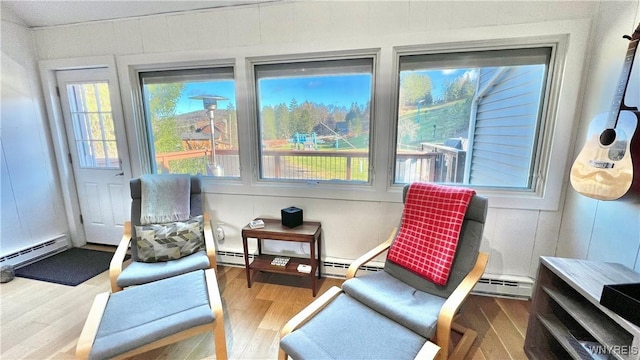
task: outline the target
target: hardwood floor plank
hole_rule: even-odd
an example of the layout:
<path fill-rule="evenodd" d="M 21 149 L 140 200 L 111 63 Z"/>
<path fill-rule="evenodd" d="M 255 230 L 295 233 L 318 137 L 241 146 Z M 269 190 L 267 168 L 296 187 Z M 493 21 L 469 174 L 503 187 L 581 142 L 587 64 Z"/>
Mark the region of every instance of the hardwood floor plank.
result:
<path fill-rule="evenodd" d="M 503 312 L 507 315 L 522 336 L 526 336 L 526 332 L 528 323 L 529 313 L 529 307 L 530 301 L 526 301 L 515 299 L 496 298 L 496 302 L 500 307 Z"/>
<path fill-rule="evenodd" d="M 28 320 L 30 321 L 23 322 L 15 321 L 10 324 L 3 324 L 3 330 L 1 336 L 1 343 L 2 353 L 12 351 L 14 347 L 33 349 L 32 345 L 26 345 L 32 343 L 24 341 L 30 338 L 30 335 L 46 329 L 48 325 Z M 11 328 L 11 331 L 4 331 L 4 329 L 8 329 Z"/>
<path fill-rule="evenodd" d="M 526 359 L 522 345 L 524 342 L 524 336 L 518 330 L 518 329 L 507 315 L 497 303 L 497 298 L 487 297 L 477 297 L 476 301 L 488 322 L 499 337 L 505 348 L 509 353 L 511 359 Z"/>
<path fill-rule="evenodd" d="M 279 345 L 279 330 L 277 331 L 265 329 L 256 329 L 253 339 L 246 347 L 244 351 L 236 358 L 241 359 L 250 359 L 260 355 L 262 359 L 276 359 L 277 357 Z"/>
<path fill-rule="evenodd" d="M 482 296 L 470 296 L 465 303 L 465 308 L 463 313 L 459 320 L 460 324 L 475 330 L 478 334 L 476 341 L 485 358 L 490 359 L 511 359 L 510 355 L 501 339 L 501 334 L 498 334 L 492 326 L 487 317 L 483 316 L 481 304 L 482 302 Z"/>

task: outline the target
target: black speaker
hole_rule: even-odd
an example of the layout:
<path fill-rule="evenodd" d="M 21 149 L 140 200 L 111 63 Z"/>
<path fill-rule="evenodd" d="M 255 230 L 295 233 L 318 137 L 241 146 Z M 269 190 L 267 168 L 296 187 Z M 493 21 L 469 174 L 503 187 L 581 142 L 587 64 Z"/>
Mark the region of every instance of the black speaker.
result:
<path fill-rule="evenodd" d="M 281 210 L 282 225 L 291 228 L 293 228 L 303 223 L 303 210 L 299 208 L 292 206 Z"/>

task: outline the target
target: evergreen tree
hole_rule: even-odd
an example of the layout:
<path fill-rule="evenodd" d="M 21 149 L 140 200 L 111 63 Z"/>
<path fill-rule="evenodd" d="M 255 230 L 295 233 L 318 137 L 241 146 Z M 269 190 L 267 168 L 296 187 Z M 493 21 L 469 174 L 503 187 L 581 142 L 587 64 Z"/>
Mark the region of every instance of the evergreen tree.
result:
<path fill-rule="evenodd" d="M 276 114 L 274 108 L 271 106 L 267 106 L 263 108 L 261 115 L 261 136 L 262 140 L 272 140 L 277 138 L 278 131 L 276 123 Z"/>
<path fill-rule="evenodd" d="M 292 134 L 289 133 L 289 126 L 290 122 L 289 118 L 290 118 L 288 107 L 283 103 L 280 104 L 275 107 L 275 119 L 277 132 L 276 134 L 276 138 L 284 139 L 285 138 L 289 138 Z"/>
<path fill-rule="evenodd" d="M 230 145 L 232 149 L 239 149 L 239 143 L 237 129 L 237 116 L 234 105 L 231 101 L 227 106 L 227 117 L 228 115 L 227 129 L 229 136 Z"/>

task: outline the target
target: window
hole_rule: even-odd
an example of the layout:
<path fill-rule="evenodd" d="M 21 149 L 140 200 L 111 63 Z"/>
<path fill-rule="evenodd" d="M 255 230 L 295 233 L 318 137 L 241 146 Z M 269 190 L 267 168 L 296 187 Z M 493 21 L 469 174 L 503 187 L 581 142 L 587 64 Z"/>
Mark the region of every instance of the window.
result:
<path fill-rule="evenodd" d="M 420 181 L 511 189 L 532 189 L 536 172 L 536 158 L 540 150 L 539 132 L 542 128 L 547 80 L 552 50 L 551 46 L 521 49 L 495 50 L 438 54 L 408 54 L 399 56 L 398 108 L 394 183 L 399 184 Z"/>
<path fill-rule="evenodd" d="M 103 81 L 102 82 L 67 84 L 67 91 L 76 147 L 79 161 L 81 168 L 91 168 L 120 169 L 120 161 L 117 148 L 116 135 L 112 113 L 108 83 Z"/>
<path fill-rule="evenodd" d="M 231 67 L 145 72 L 140 73 L 140 77 L 146 122 L 151 145 L 151 158 L 155 160 L 154 173 L 181 173 L 219 177 L 236 178 L 240 177 L 234 74 Z"/>
<path fill-rule="evenodd" d="M 257 97 L 260 164 L 259 178 L 269 180 L 360 183 L 370 183 L 370 168 L 371 100 L 373 77 L 373 58 L 359 58 L 304 62 L 254 65 Z"/>

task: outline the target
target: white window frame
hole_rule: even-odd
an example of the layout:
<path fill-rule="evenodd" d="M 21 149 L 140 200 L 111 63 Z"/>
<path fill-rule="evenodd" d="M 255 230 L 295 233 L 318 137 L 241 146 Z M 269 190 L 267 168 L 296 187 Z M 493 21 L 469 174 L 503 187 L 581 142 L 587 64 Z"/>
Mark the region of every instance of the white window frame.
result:
<path fill-rule="evenodd" d="M 279 183 L 284 185 L 299 184 L 310 184 L 317 188 L 328 187 L 368 187 L 372 186 L 375 142 L 373 135 L 375 131 L 375 116 L 374 112 L 375 104 L 375 91 L 377 59 L 377 52 L 365 51 L 367 52 L 348 52 L 317 54 L 309 54 L 290 56 L 266 57 L 260 57 L 247 59 L 248 73 L 251 79 L 252 109 L 255 115 L 251 117 L 254 139 L 254 151 L 256 162 L 251 165 L 255 168 L 253 180 L 257 183 Z M 263 178 L 261 168 L 263 164 L 261 160 L 262 152 L 260 146 L 261 141 L 259 128 L 260 123 L 258 91 L 257 87 L 256 68 L 265 65 L 281 65 L 285 68 L 287 64 L 332 61 L 348 61 L 361 59 L 370 60 L 372 65 L 371 80 L 369 132 L 368 167 L 368 178 L 367 182 L 347 181 L 317 180 L 277 179 Z M 317 70 L 320 75 L 322 70 Z"/>
<path fill-rule="evenodd" d="M 560 170 L 556 162 L 551 162 L 551 154 L 558 145 L 557 131 L 560 107 L 559 100 L 562 96 L 561 85 L 569 43 L 568 35 L 551 35 L 545 36 L 494 40 L 474 41 L 467 42 L 430 45 L 415 45 L 394 47 L 394 74 L 399 77 L 400 69 L 400 56 L 411 55 L 465 52 L 489 50 L 501 50 L 543 47 L 548 47 L 552 49 L 542 103 L 541 116 L 543 120 L 537 133 L 538 141 L 533 158 L 535 162 L 531 189 L 506 189 L 481 187 L 476 190 L 483 195 L 491 198 L 491 205 L 496 207 L 553 210 L 558 209 L 559 195 L 562 184 L 562 176 L 551 173 Z M 394 87 L 393 109 L 396 119 L 398 111 L 399 80 Z M 397 135 L 397 119 L 392 131 L 391 141 L 393 149 L 393 158 L 391 166 L 395 166 L 395 147 Z M 392 175 L 388 186 L 399 188 L 403 184 L 395 184 Z"/>
<path fill-rule="evenodd" d="M 464 48 L 472 46 L 464 46 L 453 51 L 440 51 L 432 49 L 396 49 L 396 60 L 398 70 L 396 87 L 398 95 L 400 91 L 400 73 L 402 65 L 402 58 L 410 56 L 425 56 L 425 60 L 409 60 L 404 67 L 412 68 L 417 63 L 428 63 L 435 70 L 445 67 L 452 63 L 451 68 L 465 68 L 467 61 L 463 59 L 458 61 L 455 58 L 456 54 L 471 54 L 472 58 L 471 62 L 480 63 L 492 66 L 511 66 L 512 62 L 508 59 L 513 58 L 523 64 L 529 64 L 532 58 L 545 58 L 544 50 L 539 51 L 536 49 L 550 49 L 548 60 L 548 67 L 545 71 L 546 77 L 542 82 L 542 95 L 538 106 L 539 112 L 533 135 L 533 147 L 528 167 L 532 170 L 528 177 L 529 187 L 501 187 L 497 185 L 479 185 L 464 183 L 452 183 L 453 186 L 475 187 L 479 189 L 496 190 L 502 190 L 508 192 L 536 192 L 536 186 L 540 185 L 537 178 L 539 173 L 539 159 L 545 139 L 540 135 L 547 123 L 546 110 L 549 102 L 547 98 L 550 93 L 550 85 L 552 81 L 552 72 L 554 65 L 554 60 L 557 50 L 557 44 L 549 43 L 537 45 L 534 43 L 523 46 L 516 44 L 503 45 L 498 43 L 490 44 L 471 50 Z M 472 146 L 475 130 L 470 129 L 475 123 L 475 117 L 469 125 L 469 148 L 466 153 L 467 157 L 465 163 L 465 177 L 471 165 L 470 159 L 474 156 Z M 511 57 L 507 57 L 504 61 L 500 57 L 490 56 L 488 61 L 482 55 L 482 51 L 509 51 L 513 50 Z M 404 185 L 395 181 L 396 177 L 397 139 L 397 134 L 394 140 L 394 174 L 392 185 Z M 395 124 L 394 129 L 397 133 L 399 122 L 399 110 L 400 106 L 399 99 L 396 99 Z M 475 109 L 472 109 L 472 116 L 475 116 Z M 433 60 L 427 57 L 434 55 Z M 480 53 L 480 57 L 472 54 Z M 455 57 L 449 60 L 448 57 Z"/>
<path fill-rule="evenodd" d="M 137 71 L 140 92 L 141 94 L 140 100 L 143 101 L 144 96 L 143 83 L 145 79 L 149 79 L 150 83 L 159 82 L 164 78 L 168 78 L 175 81 L 194 79 L 198 81 L 207 76 L 214 80 L 230 80 L 237 81 L 234 72 L 234 67 L 230 65 L 224 66 L 218 65 L 216 66 L 204 66 L 188 68 Z M 156 150 L 153 145 L 153 130 L 149 114 L 146 114 L 144 103 L 142 106 L 145 123 L 148 148 L 150 163 L 148 165 L 152 173 L 158 173 L 156 161 L 154 161 Z M 241 176 L 214 176 L 204 174 L 203 177 L 219 179 L 239 180 Z M 161 74 L 166 71 L 168 74 Z M 228 79 L 227 75 L 232 75 Z M 241 149 L 238 149 L 239 154 Z"/>

